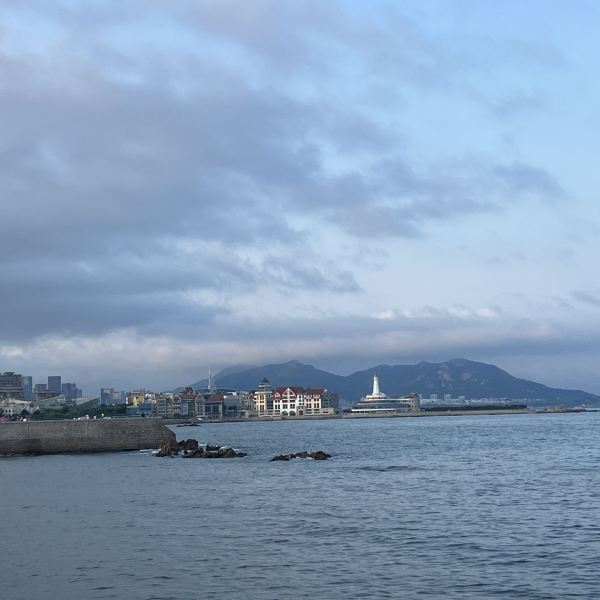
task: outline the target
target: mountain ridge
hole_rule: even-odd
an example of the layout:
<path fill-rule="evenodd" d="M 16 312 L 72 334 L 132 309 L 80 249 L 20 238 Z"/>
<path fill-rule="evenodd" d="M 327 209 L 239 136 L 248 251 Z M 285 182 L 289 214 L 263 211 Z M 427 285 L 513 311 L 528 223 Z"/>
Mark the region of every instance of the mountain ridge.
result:
<path fill-rule="evenodd" d="M 514 377 L 508 372 L 494 365 L 456 357 L 444 362 L 434 363 L 423 361 L 413 365 L 379 365 L 360 370 L 345 376 L 335 374 L 295 360 L 252 367 L 228 367 L 214 376 L 214 383 L 222 388 L 244 390 L 255 389 L 264 376 L 274 387 L 283 386 L 323 387 L 338 393 L 343 405 L 349 405 L 371 391 L 373 375 L 378 374 L 382 391 L 390 395 L 395 395 L 416 392 L 426 397 L 436 393 L 441 398 L 445 394 L 477 399 L 487 397 L 527 400 L 530 406 L 539 406 L 560 404 L 566 406 L 585 405 L 600 405 L 600 396 L 580 390 L 554 388 L 526 379 Z M 207 387 L 209 380 L 203 379 L 191 385 L 197 389 Z"/>

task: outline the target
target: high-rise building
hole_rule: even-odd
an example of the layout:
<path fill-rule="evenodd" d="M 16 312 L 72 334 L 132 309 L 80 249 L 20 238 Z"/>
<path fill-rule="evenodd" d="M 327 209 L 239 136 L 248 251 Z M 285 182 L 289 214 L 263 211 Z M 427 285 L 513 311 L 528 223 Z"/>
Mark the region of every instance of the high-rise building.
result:
<path fill-rule="evenodd" d="M 100 393 L 100 405 L 109 405 L 113 404 L 114 388 L 101 388 Z"/>
<path fill-rule="evenodd" d="M 62 380 L 61 376 L 48 376 L 47 388 L 49 391 L 58 392 L 58 394 L 62 394 Z"/>
<path fill-rule="evenodd" d="M 70 383 L 63 383 L 61 387 L 62 394 L 68 400 L 74 401 L 78 398 L 82 397 L 82 390 L 77 387 L 76 383 L 72 382 Z"/>
<path fill-rule="evenodd" d="M 50 389 L 50 387 L 46 384 L 35 384 L 34 389 L 34 400 L 37 402 L 54 398 L 61 396 L 61 390 Z"/>
<path fill-rule="evenodd" d="M 34 398 L 33 393 L 33 382 L 31 376 L 23 376 L 22 379 L 23 383 L 23 387 L 24 399 L 31 402 Z"/>
<path fill-rule="evenodd" d="M 116 390 L 112 387 L 106 388 L 101 388 L 100 393 L 100 401 L 101 405 L 125 404 L 126 400 L 125 393 L 119 390 Z"/>
<path fill-rule="evenodd" d="M 20 400 L 24 399 L 23 379 L 22 375 L 14 372 L 5 372 L 0 374 L 0 397 L 7 398 L 20 399 Z"/>

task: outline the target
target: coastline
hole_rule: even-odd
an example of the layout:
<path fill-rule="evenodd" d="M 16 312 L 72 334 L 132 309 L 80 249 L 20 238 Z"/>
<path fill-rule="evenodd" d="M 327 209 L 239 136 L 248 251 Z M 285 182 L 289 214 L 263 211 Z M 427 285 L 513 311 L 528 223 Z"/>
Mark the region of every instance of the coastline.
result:
<path fill-rule="evenodd" d="M 266 416 L 247 418 L 237 418 L 206 420 L 197 423 L 200 426 L 205 424 L 220 423 L 276 422 L 283 421 L 303 421 L 326 420 L 361 419 L 396 418 L 412 418 L 468 416 L 495 416 L 521 414 L 555 414 L 591 412 L 586 410 L 565 408 L 560 410 L 546 409 L 523 408 L 519 409 L 446 410 L 377 414 L 355 413 L 343 413 L 332 415 L 319 415 L 287 416 Z M 190 422 L 189 419 L 164 419 L 164 423 L 170 426 L 177 425 L 183 425 Z"/>

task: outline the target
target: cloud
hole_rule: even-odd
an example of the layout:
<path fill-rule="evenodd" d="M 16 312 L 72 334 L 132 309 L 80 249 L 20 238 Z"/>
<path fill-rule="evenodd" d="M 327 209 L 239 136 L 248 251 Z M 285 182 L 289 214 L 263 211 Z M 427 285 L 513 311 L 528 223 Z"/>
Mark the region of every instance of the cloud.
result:
<path fill-rule="evenodd" d="M 565 198 L 566 194 L 557 180 L 549 173 L 543 169 L 520 163 L 514 163 L 506 165 L 500 165 L 494 168 L 494 173 L 498 179 L 506 188 L 506 194 L 533 194 L 542 199 L 553 201 Z"/>
<path fill-rule="evenodd" d="M 344 3 L 227 0 L 222 2 L 105 2 L 84 8 L 73 2 L 5 4 L 1 6 L 0 53 L 0 271 L 2 278 L 0 343 L 6 361 L 21 358 L 31 364 L 77 364 L 82 375 L 91 364 L 104 363 L 106 371 L 149 365 L 177 369 L 183 351 L 187 366 L 208 360 L 246 362 L 246 355 L 272 358 L 275 343 L 287 357 L 352 353 L 347 349 L 375 331 L 367 351 L 380 356 L 403 344 L 432 348 L 418 336 L 433 338 L 428 322 L 448 324 L 447 347 L 459 343 L 461 327 L 495 327 L 501 316 L 493 298 L 472 308 L 458 302 L 453 308 L 397 309 L 391 300 L 374 297 L 368 284 L 372 275 L 397 260 L 391 244 L 427 242 L 431 224 L 456 227 L 474 217 L 492 219 L 519 206 L 557 203 L 568 195 L 552 169 L 522 156 L 495 156 L 492 151 L 453 149 L 452 131 L 441 142 L 450 152 L 421 152 L 412 126 L 437 134 L 436 119 L 451 120 L 453 106 L 470 107 L 480 89 L 471 77 L 481 69 L 450 37 L 433 33 L 401 9 L 382 4 L 369 11 Z M 508 88 L 501 123 L 517 112 L 520 97 Z M 528 47 L 514 52 L 536 63 L 543 59 Z M 376 288 L 396 295 L 399 282 L 386 281 Z M 359 255 L 375 257 L 366 268 Z M 311 309 L 319 318 L 304 318 Z M 473 46 L 488 47 L 473 38 Z"/>
<path fill-rule="evenodd" d="M 515 363 L 515 357 L 535 355 L 541 363 L 568 352 L 588 354 L 600 341 L 600 327 L 585 333 L 574 328 L 565 330 L 555 324 L 541 320 L 524 319 L 507 314 L 481 314 L 481 310 L 464 307 L 458 312 L 454 309 L 414 311 L 410 314 L 368 318 L 357 315 L 290 319 L 282 317 L 254 318 L 228 313 L 220 314 L 205 325 L 202 336 L 169 335 L 159 332 L 139 332 L 135 326 L 92 335 L 42 336 L 27 344 L 0 345 L 0 364 L 9 361 L 17 370 L 32 364 L 43 364 L 45 370 L 61 370 L 67 378 L 86 382 L 88 392 L 108 383 L 123 387 L 148 386 L 165 389 L 193 381 L 210 365 L 215 369 L 232 364 L 263 364 L 298 359 L 324 367 L 336 365 L 343 371 L 353 364 L 357 368 L 382 363 L 402 364 L 426 360 L 441 360 L 461 356 L 485 359 L 502 364 Z"/>
<path fill-rule="evenodd" d="M 576 290 L 571 293 L 572 298 L 580 302 L 588 305 L 594 307 L 600 307 L 600 297 L 585 291 L 580 290 Z"/>

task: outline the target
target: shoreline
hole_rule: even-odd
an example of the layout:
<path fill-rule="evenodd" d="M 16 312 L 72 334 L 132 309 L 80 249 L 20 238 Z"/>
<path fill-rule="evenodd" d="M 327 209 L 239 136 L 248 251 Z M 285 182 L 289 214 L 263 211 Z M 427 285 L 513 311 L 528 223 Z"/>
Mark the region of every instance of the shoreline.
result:
<path fill-rule="evenodd" d="M 595 412 L 586 410 L 565 408 L 560 410 L 527 408 L 520 409 L 505 409 L 459 410 L 424 411 L 414 412 L 380 414 L 346 413 L 331 415 L 277 416 L 266 416 L 247 418 L 237 418 L 196 421 L 197 426 L 208 424 L 266 422 L 299 421 L 361 419 L 394 418 L 412 418 L 468 416 L 495 416 L 521 414 L 555 414 Z M 183 425 L 191 421 L 187 419 L 166 419 L 162 421 L 169 425 Z"/>

